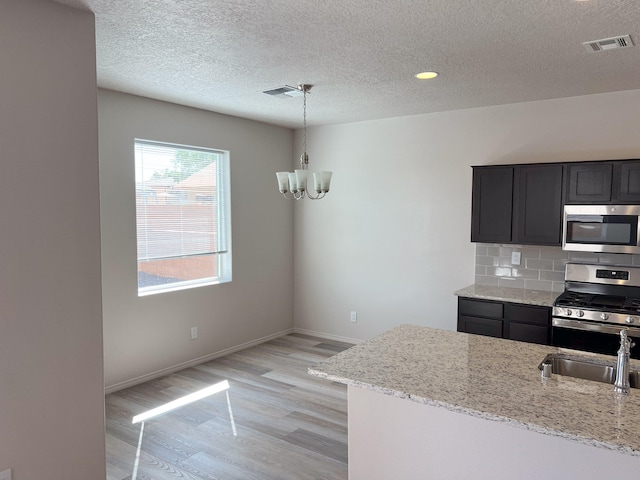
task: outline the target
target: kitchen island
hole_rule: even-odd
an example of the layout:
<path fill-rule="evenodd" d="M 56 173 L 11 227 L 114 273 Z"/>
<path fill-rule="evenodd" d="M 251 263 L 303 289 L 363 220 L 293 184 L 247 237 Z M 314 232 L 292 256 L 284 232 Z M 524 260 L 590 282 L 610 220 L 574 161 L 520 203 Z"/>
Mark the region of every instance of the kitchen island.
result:
<path fill-rule="evenodd" d="M 640 389 L 626 396 L 615 395 L 611 385 L 556 375 L 543 380 L 537 367 L 547 353 L 558 352 L 558 348 L 408 325 L 402 326 L 349 349 L 310 369 L 309 374 L 348 385 L 349 406 L 349 471 L 351 480 L 401 478 L 464 479 L 587 479 L 608 476 L 631 479 L 640 476 Z M 593 355 L 604 360 L 613 358 Z"/>

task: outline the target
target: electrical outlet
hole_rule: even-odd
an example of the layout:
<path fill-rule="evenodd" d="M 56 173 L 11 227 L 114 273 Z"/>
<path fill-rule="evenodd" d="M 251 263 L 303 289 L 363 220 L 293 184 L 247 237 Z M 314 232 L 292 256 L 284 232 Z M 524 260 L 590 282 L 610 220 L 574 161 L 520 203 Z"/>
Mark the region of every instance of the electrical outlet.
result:
<path fill-rule="evenodd" d="M 350 322 L 355 323 L 357 322 L 357 312 L 355 311 L 351 311 L 350 316 Z"/>
<path fill-rule="evenodd" d="M 198 338 L 198 328 L 196 327 L 191 327 L 191 340 L 194 340 Z M 1 477 L 0 480 L 2 480 Z"/>
<path fill-rule="evenodd" d="M 514 265 L 520 265 L 521 263 L 521 252 L 517 251 L 513 251 L 511 255 L 511 264 Z"/>
<path fill-rule="evenodd" d="M 8 469 L 0 473 L 0 480 L 12 480 L 12 473 L 11 469 Z"/>

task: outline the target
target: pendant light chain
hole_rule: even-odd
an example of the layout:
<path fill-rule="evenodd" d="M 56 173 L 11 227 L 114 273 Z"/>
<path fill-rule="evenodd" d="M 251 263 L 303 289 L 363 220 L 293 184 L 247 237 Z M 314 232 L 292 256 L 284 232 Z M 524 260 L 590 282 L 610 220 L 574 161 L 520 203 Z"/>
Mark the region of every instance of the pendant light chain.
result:
<path fill-rule="evenodd" d="M 307 140 L 306 134 L 307 132 L 307 95 L 308 85 L 302 85 L 303 95 L 303 153 L 300 159 L 302 169 L 308 169 Z"/>

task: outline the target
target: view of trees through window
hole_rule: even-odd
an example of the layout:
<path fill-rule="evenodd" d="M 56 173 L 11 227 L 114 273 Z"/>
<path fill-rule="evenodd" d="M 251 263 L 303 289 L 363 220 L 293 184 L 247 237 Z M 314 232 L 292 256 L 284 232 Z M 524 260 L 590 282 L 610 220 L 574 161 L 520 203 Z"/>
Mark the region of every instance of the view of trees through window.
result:
<path fill-rule="evenodd" d="M 227 253 L 227 216 L 225 196 L 225 152 L 137 140 L 135 144 L 137 240 L 138 262 L 138 285 L 140 293 L 225 280 L 230 274 L 224 267 L 224 257 Z"/>

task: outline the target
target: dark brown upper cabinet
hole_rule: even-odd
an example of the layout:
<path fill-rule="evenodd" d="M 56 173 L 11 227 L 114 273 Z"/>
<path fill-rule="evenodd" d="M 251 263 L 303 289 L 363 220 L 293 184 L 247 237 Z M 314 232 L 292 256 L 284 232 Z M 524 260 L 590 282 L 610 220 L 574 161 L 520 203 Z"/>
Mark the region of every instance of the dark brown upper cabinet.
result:
<path fill-rule="evenodd" d="M 614 177 L 615 181 L 614 185 L 616 188 L 614 192 L 616 201 L 625 204 L 636 204 L 640 203 L 640 161 L 629 161 L 614 164 Z"/>
<path fill-rule="evenodd" d="M 545 245 L 560 245 L 561 233 L 563 168 L 562 164 L 534 164 L 523 165 L 474 167 L 473 175 L 472 228 L 471 240 L 475 242 L 490 243 L 511 243 Z"/>
<path fill-rule="evenodd" d="M 640 160 L 628 160 L 623 161 L 572 163 L 566 165 L 567 172 L 566 179 L 567 183 L 566 204 L 640 204 Z"/>
<path fill-rule="evenodd" d="M 512 228 L 513 174 L 515 169 L 511 166 L 502 166 L 498 167 L 473 167 L 472 213 L 472 221 L 471 238 L 472 242 L 497 243 L 507 243 L 511 241 Z"/>
<path fill-rule="evenodd" d="M 546 164 L 544 165 L 523 165 L 515 167 L 514 177 L 515 181 L 514 198 L 513 241 L 516 243 L 536 245 L 561 245 L 562 214 L 563 208 L 562 193 L 563 166 L 559 164 Z"/>
<path fill-rule="evenodd" d="M 611 201 L 612 195 L 613 164 L 609 163 L 594 164 L 584 163 L 567 165 L 567 194 L 566 203 L 577 204 L 592 204 L 607 203 Z"/>

